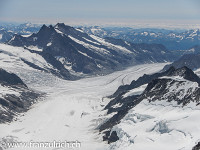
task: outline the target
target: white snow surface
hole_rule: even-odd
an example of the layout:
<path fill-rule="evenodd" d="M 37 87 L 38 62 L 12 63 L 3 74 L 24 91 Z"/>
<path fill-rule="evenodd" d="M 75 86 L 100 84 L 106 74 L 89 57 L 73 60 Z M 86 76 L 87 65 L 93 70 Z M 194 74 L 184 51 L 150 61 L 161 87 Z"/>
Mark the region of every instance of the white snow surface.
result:
<path fill-rule="evenodd" d="M 75 38 L 69 35 L 67 36 L 77 43 L 82 45 L 87 48 L 90 49 L 97 51 L 101 53 L 107 54 L 111 53 L 109 51 L 103 48 L 100 48 L 90 44 L 86 43 Z"/>
<path fill-rule="evenodd" d="M 28 46 L 27 48 L 35 51 L 39 51 L 39 52 L 44 51 L 36 46 L 30 45 L 32 46 Z M 48 45 L 47 44 L 47 46 L 48 46 Z"/>
<path fill-rule="evenodd" d="M 101 45 L 101 44 L 94 41 L 92 41 L 84 37 L 82 38 L 89 42 L 94 44 Z"/>
<path fill-rule="evenodd" d="M 0 86 L 0 98 L 6 95 L 7 94 L 13 94 L 17 96 L 20 96 L 20 93 L 14 89 L 13 88 L 1 85 Z"/>
<path fill-rule="evenodd" d="M 23 34 L 25 35 L 20 35 L 23 37 L 29 37 L 33 34 Z"/>
<path fill-rule="evenodd" d="M 76 28 L 77 31 L 84 33 L 82 29 Z"/>
<path fill-rule="evenodd" d="M 81 150 L 99 150 L 112 149 L 107 143 L 102 141 L 102 136 L 95 128 L 106 119 L 105 115 L 106 111 L 102 111 L 103 107 L 110 101 L 103 97 L 113 94 L 121 84 L 130 84 L 132 80 L 135 80 L 145 73 L 154 73 L 162 69 L 165 64 L 148 64 L 135 66 L 122 71 L 120 71 L 104 76 L 95 77 L 82 79 L 77 81 L 68 81 L 60 79 L 50 74 L 38 71 L 21 68 L 11 68 L 7 66 L 6 70 L 10 70 L 15 73 L 31 88 L 47 93 L 47 96 L 41 101 L 33 105 L 29 111 L 17 117 L 13 122 L 5 124 L 0 124 L 0 139 L 17 141 L 20 142 L 26 142 L 30 141 L 41 142 L 45 141 L 50 142 L 55 141 L 74 141 L 78 140 L 81 144 Z M 159 114 L 161 114 L 160 110 L 154 110 L 152 105 L 148 105 L 143 108 L 138 109 L 138 114 L 140 114 L 141 109 L 145 109 L 149 108 L 149 112 L 148 115 L 156 116 L 155 111 Z M 167 145 L 167 143 L 161 141 L 160 145 L 162 146 Z M 180 118 L 190 114 L 186 113 L 181 114 Z M 144 129 L 146 131 L 146 126 L 141 126 L 140 130 Z M 114 149 L 127 149 L 119 146 Z M 21 150 L 24 148 L 14 148 L 14 150 Z M 148 124 L 148 128 L 151 128 L 153 124 Z M 147 132 L 146 137 L 148 137 L 148 133 L 152 135 L 152 132 Z M 133 125 L 130 129 L 135 130 Z M 35 149 L 33 148 L 26 148 L 26 150 L 31 149 Z M 172 136 L 168 136 L 170 141 L 171 137 Z M 140 145 L 141 149 L 144 145 Z M 142 113 L 146 113 L 144 110 Z M 130 146 L 134 146 L 131 143 Z"/>
<path fill-rule="evenodd" d="M 200 129 L 199 124 L 200 126 L 199 116 L 200 112 L 200 108 L 195 106 L 194 102 L 185 108 L 179 107 L 177 105 L 162 101 L 149 103 L 148 101 L 144 101 L 129 111 L 129 113 L 122 119 L 121 123 L 115 126 L 111 131 L 117 131 L 117 135 L 119 136 L 120 140 L 115 143 L 111 144 L 110 149 L 116 149 L 123 150 L 121 149 L 131 150 L 135 149 L 136 150 L 169 150 L 191 150 L 194 145 L 199 141 Z"/>
<path fill-rule="evenodd" d="M 142 94 L 142 93 L 145 89 L 147 86 L 147 84 L 142 85 L 140 86 L 141 87 L 135 88 L 129 91 L 123 95 L 124 98 L 129 96 L 138 95 Z"/>
<path fill-rule="evenodd" d="M 47 45 L 47 46 L 51 46 L 52 44 L 50 41 Z"/>
<path fill-rule="evenodd" d="M 107 46 L 109 48 L 114 49 L 120 52 L 129 53 L 129 54 L 134 53 L 132 52 L 126 48 L 119 45 L 115 45 L 111 43 L 107 42 L 103 39 L 94 35 L 90 35 L 91 37 L 103 45 Z"/>
<path fill-rule="evenodd" d="M 4 69 L 9 68 L 13 68 L 9 70 L 13 71 L 11 70 L 13 69 L 20 68 L 34 70 L 34 69 L 29 66 L 20 59 L 23 59 L 34 64 L 39 66 L 40 67 L 45 69 L 46 68 L 53 68 L 50 64 L 45 61 L 43 57 L 35 53 L 31 53 L 31 52 L 23 48 L 19 47 L 12 46 L 4 44 L 0 44 L 0 52 L 1 50 L 0 57 L 0 67 Z M 35 48 L 33 47 L 28 47 L 33 50 Z"/>
<path fill-rule="evenodd" d="M 128 114 L 123 118 L 121 122 L 112 129 L 112 131 L 116 131 L 120 139 L 116 142 L 109 145 L 105 142 L 102 141 L 102 136 L 95 128 L 107 119 L 106 111 L 102 111 L 104 105 L 105 105 L 110 101 L 103 97 L 113 94 L 120 85 L 126 84 L 130 84 L 132 80 L 135 80 L 144 74 L 154 73 L 162 69 L 165 64 L 155 64 L 137 65 L 136 66 L 104 76 L 95 77 L 82 79 L 77 81 L 68 81 L 60 79 L 50 74 L 27 68 L 21 67 L 4 66 L 4 69 L 17 73 L 28 86 L 36 90 L 42 91 L 47 93 L 47 96 L 41 101 L 33 105 L 29 111 L 17 117 L 15 121 L 5 124 L 0 124 L 0 140 L 11 140 L 21 142 L 33 141 L 38 142 L 66 141 L 74 141 L 78 140 L 81 144 L 81 150 L 166 150 L 191 150 L 194 145 L 200 140 L 200 122 L 199 118 L 200 112 L 200 108 L 193 103 L 190 104 L 183 108 L 172 102 L 158 101 L 149 103 L 147 100 L 142 101 L 139 105 L 130 110 Z M 130 92 L 129 94 L 133 94 L 144 90 L 145 84 L 134 91 Z M 24 148 L 12 148 L 15 150 L 23 150 Z M 181 80 L 180 78 L 174 77 L 175 80 Z M 0 87 L 1 90 L 7 90 L 3 87 Z M 27 150 L 35 148 L 26 148 L 25 149 Z M 52 148 L 51 150 L 56 150 Z"/>
<path fill-rule="evenodd" d="M 197 143 L 200 139 L 200 123 L 199 119 L 200 111 L 200 106 L 194 102 L 190 102 L 187 106 L 178 105 L 176 101 L 167 102 L 167 98 L 171 93 L 180 93 L 178 97 L 182 99 L 186 94 L 195 92 L 196 89 L 199 88 L 198 83 L 189 81 L 177 76 L 171 77 L 162 77 L 162 79 L 171 79 L 177 81 L 182 81 L 182 83 L 174 83 L 173 86 L 170 82 L 168 85 L 169 92 L 161 96 L 166 99 L 166 100 L 158 100 L 154 102 L 149 102 L 148 100 L 144 100 L 139 104 L 135 107 L 130 110 L 129 112 L 122 120 L 119 124 L 113 127 L 112 131 L 116 131 L 119 139 L 116 143 L 111 144 L 109 148 L 111 149 L 124 150 L 122 149 L 131 150 L 148 150 L 146 149 L 155 150 L 191 150 Z M 144 91 L 143 84 L 141 87 L 131 90 L 123 96 L 126 97 L 135 93 Z"/>

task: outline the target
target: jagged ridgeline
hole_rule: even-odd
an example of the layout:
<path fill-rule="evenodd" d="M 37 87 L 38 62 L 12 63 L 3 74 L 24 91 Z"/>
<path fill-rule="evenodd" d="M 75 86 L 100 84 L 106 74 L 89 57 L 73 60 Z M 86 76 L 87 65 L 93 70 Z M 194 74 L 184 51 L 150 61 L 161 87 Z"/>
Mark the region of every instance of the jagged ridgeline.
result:
<path fill-rule="evenodd" d="M 57 71 L 50 69 L 51 72 L 66 79 L 75 79 L 74 74 L 90 75 L 93 74 L 104 74 L 119 70 L 127 66 L 145 63 L 160 62 L 173 61 L 175 58 L 174 54 L 166 49 L 163 45 L 159 44 L 136 44 L 122 40 L 111 38 L 101 38 L 94 35 L 90 35 L 84 32 L 80 29 L 76 29 L 70 26 L 68 26 L 62 23 L 58 23 L 58 24 L 54 26 L 50 25 L 50 26 L 43 25 L 37 34 L 35 33 L 29 36 L 24 37 L 20 35 L 16 35 L 7 43 L 10 45 L 22 47 L 32 52 L 40 55 L 50 64 L 54 67 Z M 38 67 L 33 65 L 29 63 L 33 67 Z M 28 62 L 25 60 L 27 64 Z"/>
<path fill-rule="evenodd" d="M 105 107 L 104 109 L 107 110 L 107 114 L 115 113 L 114 115 L 104 123 L 99 126 L 99 130 L 105 134 L 103 139 L 109 142 L 114 142 L 119 139 L 114 131 L 113 133 L 111 132 L 113 127 L 121 122 L 122 119 L 128 114 L 129 110 L 133 108 L 139 104 L 143 101 L 148 101 L 149 103 L 154 102 L 160 102 L 158 101 L 172 103 L 184 107 L 191 103 L 195 103 L 196 105 L 200 105 L 200 78 L 190 69 L 186 67 L 183 67 L 176 69 L 174 67 L 170 67 L 169 69 L 163 72 L 147 75 L 146 74 L 139 78 L 135 81 L 132 81 L 130 85 L 120 86 L 114 94 L 110 96 L 111 100 Z"/>

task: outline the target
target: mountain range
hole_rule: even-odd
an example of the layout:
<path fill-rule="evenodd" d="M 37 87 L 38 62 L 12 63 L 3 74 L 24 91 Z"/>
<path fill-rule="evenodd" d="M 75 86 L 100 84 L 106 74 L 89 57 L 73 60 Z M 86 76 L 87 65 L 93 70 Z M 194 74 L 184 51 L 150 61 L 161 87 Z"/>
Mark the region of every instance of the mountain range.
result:
<path fill-rule="evenodd" d="M 1 24 L 0 26 L 0 30 L 4 30 L 11 33 L 16 34 L 18 34 L 26 36 L 36 32 L 38 32 L 41 27 L 41 25 L 39 24 L 26 23 L 22 24 L 10 24 L 6 23 L 8 24 Z"/>
<path fill-rule="evenodd" d="M 3 43 L 8 41 L 15 35 L 13 33 L 3 29 L 0 29 L 0 43 Z"/>
<path fill-rule="evenodd" d="M 89 35 L 81 30 L 66 25 L 62 23 L 58 23 L 58 24 L 54 26 L 50 25 L 50 26 L 43 25 L 38 33 L 34 33 L 30 36 L 26 37 L 20 35 L 16 35 L 7 43 L 10 45 L 19 47 L 23 47 L 28 50 L 41 56 L 49 63 L 54 67 L 60 70 L 61 74 L 65 74 L 67 76 L 65 72 L 69 71 L 72 74 L 86 75 L 89 74 L 104 74 L 112 72 L 131 65 L 147 63 L 151 62 L 162 62 L 171 61 L 175 59 L 174 54 L 167 50 L 163 45 L 159 44 L 136 44 L 129 42 L 112 38 L 107 38 L 103 39 L 94 35 Z M 61 69 L 55 66 L 55 63 L 59 65 Z"/>
<path fill-rule="evenodd" d="M 200 33 L 199 29 L 195 29 L 186 31 L 180 30 L 175 30 L 155 29 L 143 29 L 123 28 L 116 27 L 110 28 L 106 27 L 102 28 L 98 26 L 93 26 L 91 27 L 80 27 L 83 31 L 89 34 L 93 34 L 100 37 L 110 37 L 118 39 L 122 39 L 133 43 L 156 43 L 164 45 L 167 49 L 172 50 L 186 50 L 196 45 L 200 45 Z"/>
<path fill-rule="evenodd" d="M 8 32 L 8 28 L 0 30 L 0 37 L 1 41 L 0 48 L 0 70 L 0 127 L 1 131 L 0 142 L 12 140 L 20 141 L 21 139 L 32 138 L 42 138 L 47 139 L 53 135 L 55 139 L 61 137 L 61 133 L 71 133 L 66 135 L 62 134 L 63 137 L 79 138 L 85 142 L 88 138 L 90 144 L 93 142 L 95 133 L 95 142 L 107 145 L 102 149 L 149 149 L 162 149 L 166 144 L 171 143 L 168 149 L 175 149 L 176 145 L 179 149 L 187 150 L 186 146 L 193 147 L 194 150 L 199 149 L 199 131 L 198 122 L 200 98 L 200 80 L 199 75 L 200 61 L 199 30 L 181 31 L 173 31 L 158 29 L 142 29 L 134 30 L 131 28 L 113 28 L 87 27 L 72 27 L 59 22 L 56 26 L 50 25 L 37 26 L 29 24 L 25 24 Z M 16 117 L 30 109 L 29 108 L 38 101 L 38 105 L 33 105 L 32 110 L 25 116 L 21 120 L 17 121 Z M 8 131 L 3 132 L 4 124 L 15 120 L 16 124 L 8 124 Z M 47 100 L 40 104 L 40 101 L 43 97 Z M 30 125 L 33 121 L 35 126 Z"/>

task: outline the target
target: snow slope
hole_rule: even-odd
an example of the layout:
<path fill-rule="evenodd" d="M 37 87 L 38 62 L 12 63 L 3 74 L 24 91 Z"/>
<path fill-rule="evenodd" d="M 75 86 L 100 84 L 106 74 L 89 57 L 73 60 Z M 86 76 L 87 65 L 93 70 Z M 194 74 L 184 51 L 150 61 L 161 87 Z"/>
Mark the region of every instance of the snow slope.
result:
<path fill-rule="evenodd" d="M 153 80 L 148 85 L 146 89 L 143 88 L 144 85 L 137 88 L 131 90 L 122 96 L 124 97 L 134 95 L 134 93 L 144 93 L 139 97 L 143 100 L 130 110 L 123 118 L 120 122 L 111 129 L 111 133 L 116 133 L 119 138 L 119 140 L 114 143 L 110 144 L 109 149 L 125 150 L 144 150 L 148 149 L 153 150 L 191 150 L 199 142 L 200 138 L 200 122 L 198 118 L 200 113 L 199 98 L 199 94 L 194 94 L 199 90 L 199 86 L 197 82 L 187 80 L 182 77 L 178 76 L 163 76 L 158 79 Z M 180 67 L 179 71 L 184 69 Z M 167 86 L 165 88 L 165 81 Z M 152 82 L 158 82 L 155 84 Z"/>
<path fill-rule="evenodd" d="M 81 149 L 92 150 L 109 149 L 109 145 L 102 141 L 102 137 L 95 128 L 106 118 L 102 115 L 106 113 L 101 109 L 109 102 L 104 97 L 112 94 L 117 89 L 119 85 L 128 84 L 134 79 L 136 79 L 145 73 L 153 73 L 162 69 L 165 64 L 146 64 L 132 67 L 126 70 L 113 73 L 109 75 L 83 79 L 76 81 L 68 81 L 57 78 L 54 76 L 44 72 L 40 72 L 36 70 L 20 69 L 13 70 L 19 75 L 28 86 L 40 91 L 47 93 L 47 97 L 43 100 L 33 105 L 31 109 L 26 113 L 18 117 L 15 122 L 4 124 L 0 124 L 0 139 L 3 141 L 21 141 L 26 142 L 31 141 L 57 141 L 62 140 L 73 141 L 77 140 L 81 142 Z M 21 150 L 24 148 L 13 148 Z M 10 70 L 9 65 L 6 70 Z"/>
<path fill-rule="evenodd" d="M 120 124 L 116 125 L 113 129 L 113 131 L 117 131 L 117 135 L 119 136 L 120 140 L 112 144 L 109 149 L 116 149 L 120 150 L 124 149 L 129 150 L 135 149 L 136 150 L 144 150 L 148 149 L 153 150 L 191 150 L 196 144 L 200 139 L 199 135 L 200 131 L 200 126 L 199 128 L 200 123 L 199 119 L 200 109 L 199 107 L 194 109 L 194 104 L 185 108 L 174 106 L 169 103 L 160 103 L 143 101 L 128 113 L 121 122 Z"/>
<path fill-rule="evenodd" d="M 16 47 L 4 44 L 0 44 L 0 51 L 1 55 L 0 56 L 0 66 L 1 68 L 10 67 L 12 66 L 14 68 L 23 68 L 27 69 L 34 70 L 34 69 L 25 63 L 22 59 L 34 64 L 44 69 L 44 70 L 48 68 L 53 69 L 53 66 L 46 62 L 46 61 L 43 57 L 36 53 L 33 53 L 21 47 Z"/>
<path fill-rule="evenodd" d="M 42 49 L 38 49 L 38 47 L 28 47 L 29 49 L 24 48 L 15 46 L 11 46 L 6 44 L 0 44 L 0 68 L 10 68 L 10 71 L 18 69 L 24 69 L 32 71 L 36 71 L 37 70 L 47 72 L 53 74 L 62 78 L 69 79 L 67 80 L 71 79 L 72 75 L 68 72 L 68 70 L 64 68 L 61 63 L 54 58 L 53 59 L 50 55 L 42 53 Z M 16 73 L 15 71 L 12 73 Z"/>

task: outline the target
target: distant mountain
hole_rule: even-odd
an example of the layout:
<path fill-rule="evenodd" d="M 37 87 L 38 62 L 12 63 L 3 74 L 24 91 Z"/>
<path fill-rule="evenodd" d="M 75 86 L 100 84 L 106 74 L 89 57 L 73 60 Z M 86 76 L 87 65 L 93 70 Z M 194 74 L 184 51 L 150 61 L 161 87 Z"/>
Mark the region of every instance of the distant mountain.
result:
<path fill-rule="evenodd" d="M 134 81 L 129 85 L 125 85 L 120 87 L 111 97 L 111 101 L 106 105 L 105 110 L 107 110 L 107 114 L 112 116 L 104 123 L 99 126 L 99 130 L 104 133 L 104 140 L 109 142 L 114 142 L 119 139 L 115 131 L 111 129 L 116 125 L 120 123 L 123 117 L 128 114 L 129 110 L 133 108 L 139 104 L 143 101 L 160 103 L 164 105 L 166 102 L 175 105 L 184 107 L 191 103 L 195 103 L 196 105 L 200 105 L 200 79 L 190 68 L 184 67 L 177 69 L 171 66 L 167 71 L 150 75 L 145 75 L 139 78 L 138 80 Z M 114 113 L 114 115 L 110 114 Z"/>
<path fill-rule="evenodd" d="M 167 65 L 162 69 L 165 70 L 166 70 L 172 66 L 176 68 L 180 68 L 184 66 L 186 66 L 191 69 L 194 70 L 200 68 L 200 54 L 186 54 L 184 55 L 176 61 L 175 61 L 171 64 Z"/>
<path fill-rule="evenodd" d="M 0 30 L 4 30 L 8 32 L 10 32 L 14 34 L 26 35 L 30 35 L 30 34 L 38 32 L 41 27 L 41 25 L 28 23 L 23 23 L 25 24 L 18 24 L 20 25 L 12 24 L 1 24 L 0 26 Z"/>
<path fill-rule="evenodd" d="M 62 23 L 58 23 L 57 25 L 48 27 L 45 25 L 42 26 L 38 33 L 35 33 L 27 37 L 24 37 L 20 35 L 15 35 L 7 44 L 20 47 L 24 47 L 35 52 L 34 49 L 42 49 L 37 54 L 41 55 L 47 62 L 54 66 L 55 64 L 51 62 L 53 58 L 55 63 L 57 61 L 62 64 L 62 68 L 68 70 L 73 74 L 79 73 L 80 74 L 102 74 L 112 72 L 112 71 L 121 69 L 123 67 L 131 65 L 152 62 L 163 62 L 170 61 L 174 60 L 173 54 L 170 52 L 163 46 L 159 44 L 135 44 L 121 40 L 119 40 L 108 38 L 104 39 L 93 35 L 89 35 L 85 33 L 80 29 L 76 29 L 72 27 L 66 25 Z M 47 56 L 51 56 L 51 60 L 46 58 Z"/>
<path fill-rule="evenodd" d="M 14 35 L 12 32 L 9 32 L 5 30 L 1 29 L 0 32 L 0 43 L 6 42 L 10 40 Z"/>
<path fill-rule="evenodd" d="M 91 34 L 95 35 L 102 38 L 108 37 L 112 37 L 113 36 L 108 36 L 109 32 L 109 30 L 107 30 L 98 26 L 92 26 L 90 27 L 78 27 L 79 30 L 81 30 L 86 33 L 90 35 Z"/>
<path fill-rule="evenodd" d="M 135 59 L 139 62 L 144 63 L 153 62 L 157 62 L 168 61 L 176 59 L 176 56 L 172 53 L 167 50 L 166 47 L 161 44 L 147 44 L 145 43 L 137 44 L 125 41 L 120 39 L 110 38 L 106 37 L 108 38 L 105 38 L 106 41 L 116 45 L 119 45 L 131 50 L 131 51 L 136 52 Z"/>
<path fill-rule="evenodd" d="M 164 45 L 166 47 L 171 50 L 186 50 L 195 45 L 200 45 L 200 33 L 199 29 L 192 30 L 186 31 L 178 31 L 159 29 L 142 29 L 122 28 L 103 28 L 96 26 L 92 27 L 81 27 L 81 29 L 85 32 L 89 34 L 95 34 L 93 35 L 99 36 L 103 38 L 105 37 L 109 37 L 126 40 L 127 41 L 135 43 L 155 43 Z"/>
<path fill-rule="evenodd" d="M 186 54 L 196 54 L 200 53 L 200 45 L 194 45 L 196 46 L 192 46 L 191 48 L 184 50 L 179 50 L 173 51 L 174 55 L 178 57 L 182 56 Z"/>
<path fill-rule="evenodd" d="M 0 123 L 2 123 L 12 121 L 13 117 L 17 115 L 19 113 L 28 110 L 29 106 L 35 102 L 41 95 L 42 97 L 42 93 L 38 93 L 34 91 L 29 89 L 25 83 L 16 75 L 12 73 L 10 73 L 2 69 L 0 69 Z"/>
<path fill-rule="evenodd" d="M 16 25 L 12 24 L 0 24 L 0 43 L 4 43 L 12 39 L 12 37 L 16 34 L 20 35 L 25 36 L 25 37 L 37 32 L 38 32 L 41 26 L 42 25 L 38 25 L 29 23 L 25 23 L 25 24 Z"/>

